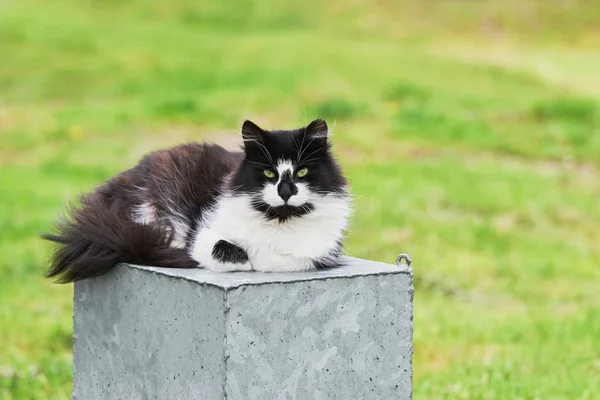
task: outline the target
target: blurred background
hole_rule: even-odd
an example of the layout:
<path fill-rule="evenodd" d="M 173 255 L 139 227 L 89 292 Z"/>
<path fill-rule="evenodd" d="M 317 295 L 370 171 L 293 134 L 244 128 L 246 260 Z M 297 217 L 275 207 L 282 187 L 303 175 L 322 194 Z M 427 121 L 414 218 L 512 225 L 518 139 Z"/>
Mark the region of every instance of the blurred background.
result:
<path fill-rule="evenodd" d="M 600 2 L 580 0 L 432 0 L 228 1 L 182 0 L 5 0 L 0 3 L 0 399 L 68 399 L 71 391 L 72 285 L 59 286 L 41 278 L 52 250 L 36 236 L 50 227 L 67 202 L 136 162 L 146 152 L 192 140 L 208 140 L 235 147 L 242 121 L 248 117 L 266 129 L 298 127 L 317 117 L 325 118 L 333 128 L 334 148 L 353 187 L 356 209 L 346 249 L 354 256 L 392 263 L 399 252 L 411 253 L 416 280 L 415 311 L 414 399 L 596 399 L 600 394 Z"/>

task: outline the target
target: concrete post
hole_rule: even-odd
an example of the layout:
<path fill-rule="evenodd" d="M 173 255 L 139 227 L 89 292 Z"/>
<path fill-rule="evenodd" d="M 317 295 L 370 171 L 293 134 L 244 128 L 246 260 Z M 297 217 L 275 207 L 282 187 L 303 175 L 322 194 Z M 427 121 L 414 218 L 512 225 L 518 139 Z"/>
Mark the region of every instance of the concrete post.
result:
<path fill-rule="evenodd" d="M 413 276 L 410 267 L 383 264 L 347 257 L 343 267 L 325 271 L 298 273 L 216 273 L 204 270 L 182 270 L 121 265 L 106 276 L 76 283 L 74 298 L 74 379 L 73 400 L 113 400 L 161 399 L 168 400 L 224 399 L 233 400 L 410 399 L 412 395 Z"/>

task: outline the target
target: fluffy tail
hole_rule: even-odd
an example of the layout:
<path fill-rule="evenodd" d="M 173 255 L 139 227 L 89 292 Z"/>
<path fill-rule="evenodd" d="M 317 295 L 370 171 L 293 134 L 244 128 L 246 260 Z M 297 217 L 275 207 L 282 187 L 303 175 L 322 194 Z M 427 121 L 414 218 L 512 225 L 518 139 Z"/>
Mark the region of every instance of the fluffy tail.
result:
<path fill-rule="evenodd" d="M 58 244 L 51 266 L 45 277 L 56 277 L 59 283 L 73 282 L 102 275 L 108 272 L 119 263 L 129 263 L 141 265 L 176 268 L 191 268 L 198 267 L 198 263 L 191 258 L 184 249 L 170 247 L 173 233 L 155 226 L 137 224 L 113 211 L 99 200 L 92 198 L 83 199 L 80 207 L 71 209 L 71 219 L 59 222 L 56 233 L 41 235 L 45 239 Z"/>

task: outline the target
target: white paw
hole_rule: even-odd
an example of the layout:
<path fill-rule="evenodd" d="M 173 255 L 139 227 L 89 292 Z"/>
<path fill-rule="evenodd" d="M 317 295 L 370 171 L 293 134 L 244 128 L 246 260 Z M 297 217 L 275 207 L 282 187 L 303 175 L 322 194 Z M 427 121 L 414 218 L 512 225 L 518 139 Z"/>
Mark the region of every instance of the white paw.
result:
<path fill-rule="evenodd" d="M 206 265 L 202 265 L 207 269 L 218 272 L 230 272 L 253 271 L 252 265 L 250 262 L 242 263 L 226 263 L 214 261 Z"/>
<path fill-rule="evenodd" d="M 283 255 L 271 252 L 261 252 L 250 257 L 250 260 L 256 271 L 267 272 L 290 272 L 307 271 L 313 269 L 313 263 L 310 259 L 296 257 L 289 255 Z"/>

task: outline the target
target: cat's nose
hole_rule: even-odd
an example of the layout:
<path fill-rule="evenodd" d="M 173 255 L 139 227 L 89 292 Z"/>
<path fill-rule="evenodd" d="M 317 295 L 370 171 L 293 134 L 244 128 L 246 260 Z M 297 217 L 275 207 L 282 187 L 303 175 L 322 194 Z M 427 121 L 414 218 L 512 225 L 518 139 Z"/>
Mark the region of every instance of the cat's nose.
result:
<path fill-rule="evenodd" d="M 284 184 L 279 187 L 278 192 L 279 195 L 283 200 L 287 202 L 292 195 L 292 191 L 290 186 L 288 184 Z"/>
<path fill-rule="evenodd" d="M 278 187 L 278 193 L 281 198 L 286 202 L 295 194 L 297 194 L 298 190 L 297 189 L 293 183 L 291 184 L 287 182 L 282 182 Z"/>

